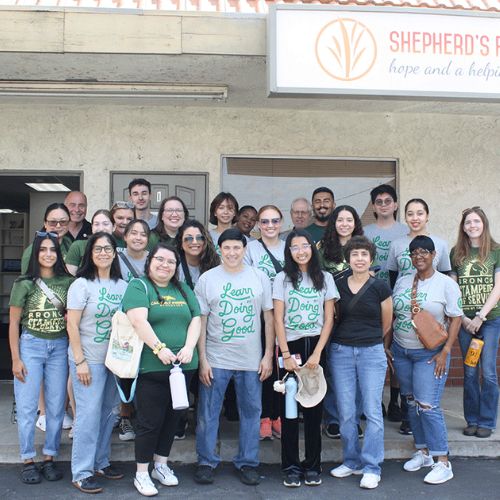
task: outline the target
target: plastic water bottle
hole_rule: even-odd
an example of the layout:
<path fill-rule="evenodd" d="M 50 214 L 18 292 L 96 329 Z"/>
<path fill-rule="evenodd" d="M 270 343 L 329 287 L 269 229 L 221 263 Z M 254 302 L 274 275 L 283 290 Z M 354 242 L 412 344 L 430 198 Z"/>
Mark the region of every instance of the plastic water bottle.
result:
<path fill-rule="evenodd" d="M 185 375 L 184 375 L 179 363 L 174 365 L 170 371 L 169 382 L 172 402 L 172 406 L 174 410 L 183 410 L 188 408 L 189 404 L 186 385 Z"/>
<path fill-rule="evenodd" d="M 285 415 L 287 419 L 294 419 L 298 417 L 298 412 L 297 401 L 295 400 L 295 396 L 297 392 L 297 381 L 295 377 L 290 375 L 287 379 L 285 383 Z"/>

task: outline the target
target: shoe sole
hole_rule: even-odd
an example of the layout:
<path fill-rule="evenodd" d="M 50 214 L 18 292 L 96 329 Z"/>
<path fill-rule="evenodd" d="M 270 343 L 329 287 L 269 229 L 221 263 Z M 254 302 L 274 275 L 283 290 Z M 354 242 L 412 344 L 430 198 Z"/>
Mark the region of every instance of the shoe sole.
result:
<path fill-rule="evenodd" d="M 169 484 L 163 482 L 163 479 L 161 479 L 159 474 L 155 473 L 157 471 L 153 470 L 151 473 L 151 477 L 154 479 L 158 480 L 162 485 L 169 487 L 173 487 L 178 486 L 179 483 L 178 482 L 174 484 L 175 483 Z"/>
<path fill-rule="evenodd" d="M 119 434 L 119 439 L 122 441 L 130 441 L 135 440 L 135 435 L 131 435 L 123 434 L 125 435 Z"/>
<path fill-rule="evenodd" d="M 305 485 L 310 486 L 318 486 L 322 484 L 322 480 L 316 481 L 309 481 L 305 480 L 304 483 Z"/>
<path fill-rule="evenodd" d="M 417 468 L 411 468 L 411 469 L 403 467 L 404 470 L 408 472 L 415 472 L 420 470 L 423 468 L 427 468 L 432 466 L 434 462 L 433 462 L 429 464 L 424 464 L 422 465 Z"/>
<path fill-rule="evenodd" d="M 283 485 L 286 487 L 291 488 L 297 488 L 301 486 L 301 484 L 300 482 L 296 483 L 288 483 L 285 481 L 283 481 Z"/>
<path fill-rule="evenodd" d="M 136 489 L 141 495 L 145 496 L 150 497 L 158 495 L 158 491 L 147 494 L 147 493 L 141 491 L 140 488 L 138 488 L 136 484 L 136 480 L 134 478 L 134 485 Z"/>
<path fill-rule="evenodd" d="M 374 489 L 378 487 L 378 483 L 375 485 L 364 485 L 360 484 L 360 487 L 363 489 Z"/>
<path fill-rule="evenodd" d="M 424 482 L 427 484 L 434 484 L 432 485 L 438 484 L 442 484 L 452 479 L 453 479 L 454 476 L 452 472 L 451 476 L 445 479 L 437 481 L 426 481 L 424 478 Z"/>
<path fill-rule="evenodd" d="M 364 472 L 357 470 L 355 470 L 348 473 L 341 475 L 334 474 L 333 471 L 330 471 L 330 475 L 333 477 L 339 478 L 343 478 L 348 477 L 352 475 L 362 475 L 363 473 Z"/>
<path fill-rule="evenodd" d="M 104 488 L 100 487 L 92 489 L 85 489 L 81 487 L 78 483 L 74 482 L 72 483 L 75 488 L 84 493 L 91 494 L 97 494 L 102 492 Z"/>
<path fill-rule="evenodd" d="M 272 435 L 270 436 L 260 436 L 259 439 L 261 441 L 271 441 L 273 440 L 273 436 Z"/>

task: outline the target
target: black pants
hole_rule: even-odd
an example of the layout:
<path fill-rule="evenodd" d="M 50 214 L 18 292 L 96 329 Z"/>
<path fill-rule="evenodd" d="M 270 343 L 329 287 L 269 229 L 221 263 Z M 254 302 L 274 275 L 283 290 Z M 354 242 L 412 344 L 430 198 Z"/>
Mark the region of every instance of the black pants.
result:
<path fill-rule="evenodd" d="M 138 378 L 135 397 L 137 422 L 136 428 L 135 451 L 135 458 L 137 463 L 147 463 L 153 460 L 153 454 L 168 457 L 170 453 L 179 418 L 182 416 L 183 410 L 173 410 L 169 380 L 169 371 L 140 374 Z M 188 388 L 194 370 L 184 372 L 186 379 L 186 385 Z"/>
<path fill-rule="evenodd" d="M 299 473 L 310 470 L 321 473 L 321 438 L 322 402 L 311 408 L 304 408 L 300 406 L 303 415 L 304 427 L 305 455 L 305 460 L 301 463 L 299 457 L 299 418 L 287 419 L 285 416 L 285 396 L 277 393 L 280 399 L 280 411 L 282 427 L 281 448 L 282 471 L 290 472 L 291 471 Z M 291 354 L 300 354 L 303 366 L 316 346 L 319 339 L 319 335 L 314 337 L 305 337 L 294 341 L 288 342 L 288 349 Z M 280 378 L 283 378 L 286 373 L 284 369 L 280 369 Z M 320 365 L 324 366 L 324 356 L 322 353 Z"/>
<path fill-rule="evenodd" d="M 280 416 L 279 403 L 279 395 L 273 389 L 273 384 L 278 378 L 277 353 L 277 348 L 274 348 L 273 352 L 272 365 L 273 368 L 271 376 L 262 382 L 262 405 L 261 418 L 270 418 L 271 420 L 275 420 Z M 261 333 L 262 351 L 264 354 L 266 345 L 265 332 L 265 323 L 262 314 L 261 316 Z"/>

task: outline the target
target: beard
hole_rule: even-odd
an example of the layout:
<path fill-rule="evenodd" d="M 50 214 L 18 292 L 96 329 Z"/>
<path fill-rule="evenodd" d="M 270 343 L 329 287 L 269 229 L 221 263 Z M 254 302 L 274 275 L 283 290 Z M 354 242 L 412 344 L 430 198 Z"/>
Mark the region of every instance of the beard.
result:
<path fill-rule="evenodd" d="M 316 220 L 322 222 L 326 222 L 329 218 L 330 214 L 326 215 L 328 214 L 323 215 L 319 214 L 315 214 Z"/>

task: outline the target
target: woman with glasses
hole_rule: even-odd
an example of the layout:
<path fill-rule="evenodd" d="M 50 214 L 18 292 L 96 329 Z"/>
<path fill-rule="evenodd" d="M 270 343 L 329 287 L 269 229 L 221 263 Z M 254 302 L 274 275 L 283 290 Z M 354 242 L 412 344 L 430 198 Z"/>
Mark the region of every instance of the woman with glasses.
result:
<path fill-rule="evenodd" d="M 46 209 L 44 216 L 44 226 L 42 231 L 49 232 L 56 234 L 61 252 L 64 257 L 67 253 L 71 245 L 72 241 L 70 238 L 66 237 L 70 220 L 70 214 L 68 208 L 62 203 L 51 203 Z M 32 243 L 24 250 L 21 261 L 21 273 L 26 274 L 30 260 L 32 248 Z"/>
<path fill-rule="evenodd" d="M 103 490 L 95 476 L 118 480 L 124 476 L 109 463 L 111 435 L 116 416 L 115 408 L 120 404 L 113 374 L 104 365 L 111 329 L 111 322 L 113 314 L 120 306 L 127 284 L 122 279 L 116 249 L 116 241 L 110 234 L 102 231 L 92 234 L 88 241 L 81 266 L 77 273 L 77 278 L 68 290 L 68 310 L 67 321 L 70 344 L 69 355 L 71 376 L 77 411 L 77 416 L 73 430 L 73 443 L 71 463 L 73 485 L 84 493 L 98 493 Z"/>
<path fill-rule="evenodd" d="M 250 241 L 247 245 L 244 262 L 263 271 L 268 276 L 272 286 L 272 284 L 277 274 L 283 270 L 284 263 L 285 241 L 280 239 L 280 234 L 283 216 L 279 208 L 273 205 L 265 205 L 258 210 L 257 218 L 261 236 L 259 240 Z M 260 430 L 260 436 L 261 440 L 281 437 L 281 421 L 279 415 L 279 407 L 273 389 L 273 384 L 277 377 L 276 359 L 273 359 L 273 374 L 262 383 L 262 410 Z M 264 336 L 261 341 L 265 347 Z"/>
<path fill-rule="evenodd" d="M 499 393 L 497 371 L 497 360 L 500 332 L 500 247 L 492 237 L 487 216 L 480 207 L 473 207 L 463 211 L 459 227 L 457 241 L 451 252 L 452 271 L 450 276 L 458 283 L 461 291 L 464 314 L 459 335 L 460 346 L 465 360 L 470 343 L 474 338 L 480 338 L 484 343 L 480 356 L 479 366 L 473 367 L 464 364 L 464 415 L 467 425 L 463 432 L 466 436 L 488 438 L 496 427 Z"/>
<path fill-rule="evenodd" d="M 65 257 L 65 261 L 67 269 L 72 275 L 76 275 L 77 270 L 81 263 L 88 241 L 89 240 L 75 240 L 71 245 Z M 92 234 L 101 231 L 112 234 L 113 230 L 113 220 L 110 212 L 105 209 L 99 209 L 93 215 L 91 220 Z"/>
<path fill-rule="evenodd" d="M 123 238 L 126 226 L 135 218 L 135 209 L 133 203 L 126 201 L 116 201 L 113 205 L 110 211 L 113 224 L 113 232 L 112 232 L 117 244 L 117 251 L 119 252 L 123 251 L 122 249 L 126 248 L 126 244 L 124 238 Z"/>
<path fill-rule="evenodd" d="M 189 212 L 184 202 L 178 196 L 170 196 L 162 201 L 159 208 L 157 226 L 152 230 L 149 247 L 151 248 L 161 241 L 175 247 L 177 244 L 177 239 L 178 230 L 189 217 Z"/>
<path fill-rule="evenodd" d="M 406 274 L 397 281 L 393 294 L 394 313 L 393 334 L 385 336 L 385 344 L 389 365 L 393 364 L 400 383 L 401 398 L 406 398 L 410 425 L 413 434 L 416 451 L 411 459 L 403 465 L 404 470 L 413 472 L 425 467 L 433 467 L 424 478 L 425 482 L 431 484 L 441 484 L 453 478 L 453 471 L 447 456 L 449 452 L 446 425 L 440 404 L 449 369 L 451 349 L 457 337 L 461 322 L 462 311 L 460 290 L 457 284 L 449 277 L 435 270 L 436 251 L 434 241 L 428 236 L 418 235 L 409 244 L 408 252 L 416 274 Z M 424 347 L 413 326 L 412 317 L 412 297 L 415 293 L 418 308 L 431 314 L 437 322 L 447 329 L 448 337 L 445 343 L 432 350 Z"/>
<path fill-rule="evenodd" d="M 285 243 L 285 269 L 276 276 L 273 286 L 274 317 L 276 334 L 284 365 L 284 369 L 280 371 L 280 379 L 288 372 L 292 372 L 300 367 L 294 357 L 298 354 L 306 367 L 313 369 L 320 365 L 325 365 L 323 351 L 330 335 L 333 324 L 334 301 L 340 297 L 331 275 L 322 271 L 317 250 L 311 237 L 306 230 L 297 229 L 290 232 Z M 299 487 L 303 476 L 306 485 L 314 486 L 321 484 L 321 435 L 322 401 L 310 408 L 302 408 L 304 423 L 305 459 L 302 463 L 299 458 L 299 420 L 285 418 L 285 408 L 284 397 L 280 397 L 280 412 L 282 425 L 281 452 L 282 471 L 284 475 L 284 485 L 288 487 Z"/>
<path fill-rule="evenodd" d="M 56 467 L 52 459 L 58 454 L 65 408 L 68 367 L 67 355 L 68 341 L 64 316 L 68 289 L 72 279 L 65 267 L 59 244 L 58 237 L 55 233 L 37 232 L 31 248 L 30 257 L 27 272 L 15 281 L 11 293 L 10 300 L 9 341 L 12 359 L 19 439 L 21 458 L 24 462 L 20 480 L 27 484 L 40 483 L 42 475 L 48 482 L 62 479 L 62 473 Z M 47 401 L 46 408 L 47 416 L 45 440 L 43 448 L 44 460 L 39 469 L 35 464 L 35 426 L 40 389 L 43 384 Z M 20 326 L 23 331 L 19 337 Z"/>
<path fill-rule="evenodd" d="M 174 486 L 178 484 L 178 479 L 167 463 L 181 411 L 173 409 L 169 380 L 170 371 L 173 363 L 180 363 L 188 386 L 193 373 L 198 364 L 198 356 L 196 346 L 200 332 L 201 323 L 199 306 L 193 291 L 184 283 L 180 282 L 177 277 L 179 258 L 175 249 L 163 243 L 158 243 L 150 252 L 146 261 L 145 276 L 130 282 L 123 300 L 123 308 L 139 336 L 145 343 L 142 353 L 137 381 L 136 396 L 137 424 L 136 429 L 135 452 L 137 467 L 134 483 L 137 490 L 144 496 L 156 495 L 158 491 L 152 481 L 151 477 L 166 486 Z M 150 461 L 154 461 L 153 470 L 150 478 L 148 469 Z"/>
<path fill-rule="evenodd" d="M 237 200 L 231 193 L 221 192 L 211 201 L 209 213 L 210 213 L 209 222 L 216 227 L 208 231 L 217 249 L 217 242 L 221 234 L 227 229 L 231 228 L 236 221 L 239 208 Z"/>

